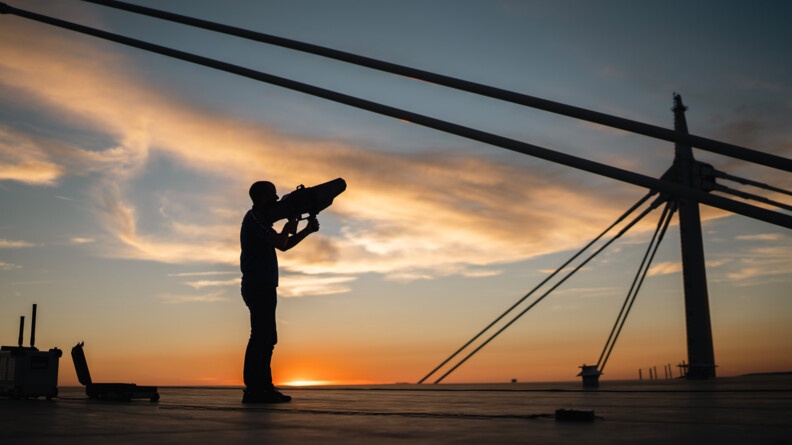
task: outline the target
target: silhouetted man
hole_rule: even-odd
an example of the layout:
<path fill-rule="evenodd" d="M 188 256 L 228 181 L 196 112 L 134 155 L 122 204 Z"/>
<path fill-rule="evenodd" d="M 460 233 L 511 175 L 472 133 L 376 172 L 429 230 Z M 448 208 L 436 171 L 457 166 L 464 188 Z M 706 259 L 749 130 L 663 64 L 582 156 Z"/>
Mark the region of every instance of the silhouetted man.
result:
<path fill-rule="evenodd" d="M 289 220 L 279 234 L 272 226 L 270 211 L 279 198 L 273 183 L 266 181 L 257 181 L 250 187 L 249 194 L 254 204 L 243 219 L 240 236 L 241 249 L 240 264 L 242 275 L 241 293 L 245 303 L 250 310 L 251 332 L 245 355 L 243 379 L 246 386 L 242 403 L 278 403 L 291 401 L 291 397 L 280 393 L 273 385 L 270 365 L 274 347 L 277 342 L 276 317 L 278 274 L 278 262 L 275 249 L 285 251 L 295 246 L 310 234 L 319 230 L 319 222 L 314 218 L 309 219 L 306 228 L 296 233 L 298 220 Z"/>

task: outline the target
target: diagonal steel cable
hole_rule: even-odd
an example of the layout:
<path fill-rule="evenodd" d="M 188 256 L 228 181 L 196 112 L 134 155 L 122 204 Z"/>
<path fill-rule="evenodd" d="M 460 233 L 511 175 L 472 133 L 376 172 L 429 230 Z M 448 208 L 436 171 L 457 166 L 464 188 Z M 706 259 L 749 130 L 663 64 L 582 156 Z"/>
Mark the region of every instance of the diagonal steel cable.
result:
<path fill-rule="evenodd" d="M 639 291 L 648 272 L 651 263 L 663 238 L 674 213 L 676 209 L 677 202 L 669 202 L 666 207 L 666 210 L 671 208 L 667 215 L 664 213 L 658 224 L 658 228 L 660 232 L 651 254 L 647 262 L 636 288 L 630 299 L 630 302 L 612 341 L 603 360 L 601 358 L 601 363 L 598 362 L 597 369 L 600 373 L 603 370 L 612 352 L 616 342 L 620 334 Z M 662 222 L 662 229 L 659 228 Z"/>
<path fill-rule="evenodd" d="M 792 205 L 772 200 L 766 197 L 742 191 L 719 184 L 713 184 L 712 189 L 717 191 L 736 196 L 749 200 L 752 200 L 760 202 L 776 207 L 789 211 L 792 211 Z"/>
<path fill-rule="evenodd" d="M 512 319 L 466 356 L 434 382 L 435 384 L 439 383 L 504 331 L 531 309 L 548 296 L 552 292 L 611 244 L 619 238 L 648 214 L 668 199 L 664 196 L 660 196 L 646 209 L 618 232 L 616 235 L 601 246 L 559 281 Z"/>
<path fill-rule="evenodd" d="M 655 194 L 655 192 L 649 192 L 624 213 L 614 222 L 597 236 L 544 279 L 515 303 L 447 358 L 425 376 L 416 383 L 422 383 L 444 366 L 489 330 L 534 293 L 564 269 L 579 256 L 588 249 L 623 220 Z"/>
<path fill-rule="evenodd" d="M 736 176 L 717 170 L 713 169 L 712 173 L 715 177 L 719 177 L 728 180 L 740 183 L 744 185 L 748 185 L 763 189 L 780 193 L 792 196 L 792 191 L 786 190 L 760 182 Z"/>
<path fill-rule="evenodd" d="M 658 221 L 657 226 L 635 275 L 621 308 L 596 365 L 597 370 L 602 371 L 601 367 L 606 354 L 609 355 L 618 336 L 617 331 L 620 331 L 620 326 L 623 326 L 632 305 L 631 300 L 632 302 L 637 294 L 636 286 L 640 289 L 639 280 L 642 282 L 641 276 L 645 274 L 648 269 L 647 259 L 653 254 L 652 250 L 659 244 L 658 236 L 663 227 L 664 222 L 671 217 L 673 213 L 672 208 L 673 204 L 670 200 L 666 205 Z"/>

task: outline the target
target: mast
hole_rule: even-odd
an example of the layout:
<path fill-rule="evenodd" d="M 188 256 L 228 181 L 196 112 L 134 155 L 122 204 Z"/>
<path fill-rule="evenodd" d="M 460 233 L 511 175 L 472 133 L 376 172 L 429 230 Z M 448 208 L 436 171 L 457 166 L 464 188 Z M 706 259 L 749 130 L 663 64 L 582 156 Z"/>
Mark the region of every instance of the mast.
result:
<path fill-rule="evenodd" d="M 696 201 L 679 197 L 679 216 L 687 338 L 689 367 L 687 375 L 688 379 L 706 379 L 715 377 L 714 351 L 709 306 L 706 274 L 699 205 Z M 684 186 L 699 188 L 701 183 L 698 163 L 694 160 L 691 147 L 682 143 L 676 143 L 674 165 L 679 183 Z M 688 131 L 685 115 L 685 108 L 680 95 L 674 93 L 674 118 L 675 130 L 686 135 Z"/>

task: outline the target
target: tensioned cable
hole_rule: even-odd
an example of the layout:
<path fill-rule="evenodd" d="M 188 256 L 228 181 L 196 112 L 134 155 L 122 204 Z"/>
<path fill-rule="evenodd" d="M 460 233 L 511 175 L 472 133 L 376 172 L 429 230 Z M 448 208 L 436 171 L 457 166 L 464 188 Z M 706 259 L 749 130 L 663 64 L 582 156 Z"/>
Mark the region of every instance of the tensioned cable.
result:
<path fill-rule="evenodd" d="M 678 184 L 551 150 L 538 146 L 415 113 L 307 84 L 208 58 L 100 30 L 16 8 L 0 2 L 0 14 L 10 14 L 74 31 L 178 59 L 224 71 L 267 83 L 413 123 L 531 156 L 604 176 L 650 189 L 693 200 L 708 205 L 792 229 L 792 216 L 710 194 Z"/>
<path fill-rule="evenodd" d="M 638 269 L 612 329 L 596 365 L 596 369 L 601 373 L 611 353 L 628 316 L 650 266 L 652 261 L 675 210 L 676 205 L 676 201 L 668 201 L 658 222 L 657 226 Z"/>
<path fill-rule="evenodd" d="M 661 216 L 658 221 L 657 227 L 647 247 L 647 250 L 643 257 L 638 269 L 629 289 L 626 297 L 617 316 L 617 318 L 607 340 L 596 365 L 596 369 L 598 369 L 609 346 L 613 338 L 619 324 L 624 314 L 629 302 L 634 289 L 645 264 L 650 251 L 656 239 L 661 226 L 666 217 L 667 216 L 670 202 L 668 202 L 665 207 Z"/>
<path fill-rule="evenodd" d="M 649 270 L 649 266 L 647 265 L 641 278 L 641 280 L 638 285 L 638 290 L 636 290 L 633 296 L 624 318 L 623 318 L 615 337 L 607 354 L 599 369 L 601 371 L 603 370 L 611 354 L 617 339 L 621 332 L 627 317 L 632 307 L 638 292 Z M 661 232 L 652 254 L 648 262 L 650 265 L 654 257 L 667 229 L 678 204 L 677 202 L 672 202 L 668 204 L 671 206 L 671 211 L 666 218 Z"/>
<path fill-rule="evenodd" d="M 767 204 L 787 210 L 792 211 L 792 206 L 787 204 L 772 200 L 763 196 L 753 194 L 739 190 L 735 189 L 719 184 L 715 184 L 711 187 L 715 190 L 743 198 L 745 199 L 758 201 Z"/>
<path fill-rule="evenodd" d="M 649 207 L 624 227 L 612 238 L 600 247 L 559 281 L 512 319 L 466 356 L 434 382 L 435 384 L 439 383 L 479 351 L 493 340 L 500 334 L 514 323 L 526 313 L 544 299 L 552 292 L 611 244 L 620 237 L 663 202 L 665 202 L 667 198 L 661 195 L 652 202 Z"/>
<path fill-rule="evenodd" d="M 607 228 L 576 253 L 526 294 L 462 346 L 416 383 L 421 384 L 459 354 L 512 311 L 561 271 L 565 268 L 580 255 L 587 250 L 607 233 L 655 194 L 652 190 L 631 207 Z"/>
<path fill-rule="evenodd" d="M 610 115 L 481 84 L 358 55 L 338 50 L 222 24 L 114 0 L 82 0 L 88 2 L 230 35 L 338 60 L 378 70 L 413 78 L 432 83 L 546 111 L 668 141 L 685 144 L 705 150 L 786 171 L 792 173 L 792 160 L 779 156 L 758 151 L 739 146 Z"/>
<path fill-rule="evenodd" d="M 776 187 L 763 183 L 744 178 L 739 177 L 714 169 L 713 168 L 712 172 L 714 176 L 722 178 L 728 180 L 751 186 L 792 196 L 792 191 L 790 191 Z"/>

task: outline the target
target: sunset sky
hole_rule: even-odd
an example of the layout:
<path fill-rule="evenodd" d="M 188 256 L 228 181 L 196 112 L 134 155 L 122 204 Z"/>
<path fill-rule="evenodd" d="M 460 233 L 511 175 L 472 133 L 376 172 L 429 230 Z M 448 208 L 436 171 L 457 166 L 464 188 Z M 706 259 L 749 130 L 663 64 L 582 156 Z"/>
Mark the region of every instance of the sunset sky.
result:
<path fill-rule="evenodd" d="M 647 192 L 639 187 L 263 83 L 9 15 L 1 15 L 0 30 L 0 344 L 16 345 L 19 319 L 38 303 L 37 347 L 62 349 L 59 384 L 78 384 L 68 350 L 82 340 L 94 380 L 163 385 L 241 385 L 243 355 L 249 331 L 248 313 L 239 294 L 239 225 L 250 204 L 247 191 L 252 181 L 274 181 L 280 194 L 342 176 L 349 187 L 320 218 L 322 230 L 280 257 L 279 343 L 273 361 L 276 384 L 315 382 L 339 384 L 416 382 L 586 244 Z M 698 1 L 387 1 L 351 0 L 236 1 L 134 0 L 138 4 L 346 51 L 669 128 L 673 128 L 672 93 L 683 95 L 690 133 L 792 158 L 792 2 Z M 6 0 L 9 5 L 209 57 L 457 123 L 657 178 L 673 161 L 673 144 L 327 59 L 73 0 Z M 702 205 L 703 228 L 716 362 L 719 376 L 792 370 L 792 233 L 787 229 Z M 657 210 L 447 378 L 447 383 L 575 380 L 581 363 L 596 363 L 659 217 Z M 687 359 L 678 225 L 674 218 L 603 375 L 603 379 L 637 378 L 639 368 L 673 366 Z M 792 191 L 792 174 L 694 149 L 696 158 L 729 173 Z M 723 182 L 754 194 L 763 191 Z M 762 193 L 788 203 L 789 196 Z"/>

